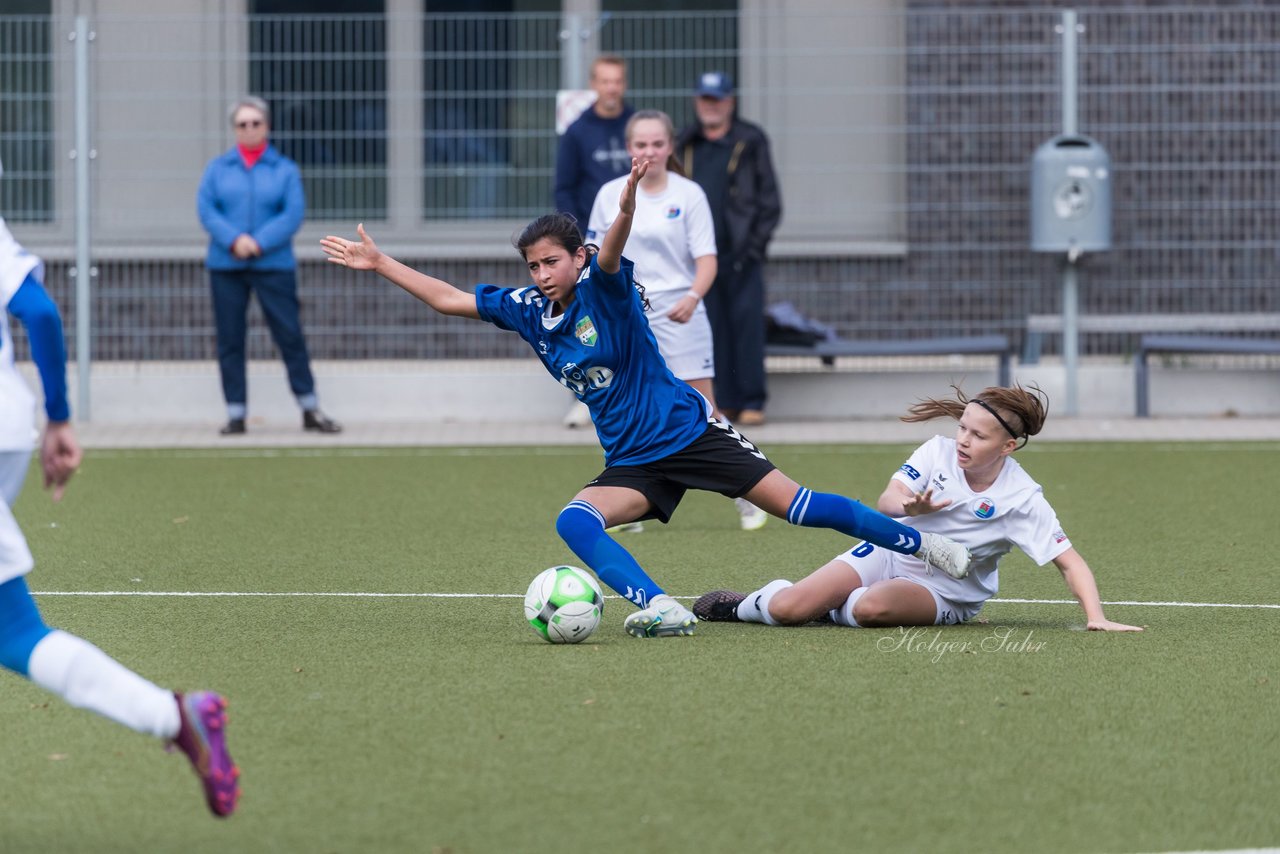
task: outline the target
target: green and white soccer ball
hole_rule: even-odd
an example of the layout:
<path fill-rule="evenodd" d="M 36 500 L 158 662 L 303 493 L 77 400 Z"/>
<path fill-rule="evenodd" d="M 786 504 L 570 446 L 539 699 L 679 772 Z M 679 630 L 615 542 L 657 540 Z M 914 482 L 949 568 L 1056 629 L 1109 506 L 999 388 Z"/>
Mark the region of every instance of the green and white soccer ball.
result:
<path fill-rule="evenodd" d="M 604 599 L 601 589 L 593 575 L 589 571 L 573 566 L 563 565 L 549 568 L 540 573 L 529 586 L 524 603 L 525 617 L 536 632 L 547 641 L 556 644 L 578 643 L 591 635 L 601 622 L 604 605 Z"/>

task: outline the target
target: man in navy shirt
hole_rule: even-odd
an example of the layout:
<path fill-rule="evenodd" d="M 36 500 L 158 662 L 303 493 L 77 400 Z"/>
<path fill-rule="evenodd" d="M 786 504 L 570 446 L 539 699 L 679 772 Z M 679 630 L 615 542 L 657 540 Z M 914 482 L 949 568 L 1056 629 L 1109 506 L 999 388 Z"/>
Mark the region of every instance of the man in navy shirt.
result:
<path fill-rule="evenodd" d="M 568 127 L 559 144 L 555 172 L 554 197 L 556 210 L 574 215 L 584 231 L 597 193 L 604 183 L 628 173 L 632 163 L 625 144 L 625 127 L 635 109 L 624 102 L 626 90 L 626 63 L 619 55 L 605 54 L 596 58 L 592 64 L 590 75 L 590 85 L 597 97 L 593 105 Z"/>

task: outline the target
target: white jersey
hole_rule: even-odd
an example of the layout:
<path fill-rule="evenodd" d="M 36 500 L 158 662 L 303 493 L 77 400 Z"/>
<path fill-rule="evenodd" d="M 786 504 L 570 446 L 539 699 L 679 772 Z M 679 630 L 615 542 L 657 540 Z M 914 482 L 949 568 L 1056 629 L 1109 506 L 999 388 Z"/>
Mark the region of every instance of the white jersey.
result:
<path fill-rule="evenodd" d="M 25 451 L 34 448 L 36 437 L 35 414 L 36 402 L 31 390 L 16 368 L 7 307 L 14 295 L 29 275 L 35 270 L 39 276 L 42 266 L 40 259 L 25 250 L 13 237 L 0 217 L 0 451 Z"/>
<path fill-rule="evenodd" d="M 674 173 L 669 173 L 666 187 L 661 193 L 651 194 L 638 187 L 632 228 L 624 253 L 635 265 L 636 281 L 651 295 L 674 291 L 684 292 L 690 288 L 694 279 L 696 258 L 717 254 L 713 222 L 705 193 L 699 185 Z M 618 200 L 629 176 L 623 176 L 604 184 L 597 194 L 591 213 L 586 237 L 589 242 L 599 243 L 619 214 Z"/>
<path fill-rule="evenodd" d="M 624 255 L 634 262 L 636 281 L 643 287 L 651 308 L 644 314 L 668 366 L 678 378 L 688 381 L 715 377 L 714 357 L 711 328 L 704 304 L 700 300 L 688 322 L 679 324 L 666 316 L 691 288 L 695 275 L 697 258 L 716 254 L 714 227 L 705 193 L 698 184 L 671 172 L 663 192 L 651 195 L 638 186 L 635 215 Z M 618 200 L 629 176 L 622 176 L 603 185 L 596 197 L 590 217 L 586 240 L 598 243 L 619 215 Z"/>
<path fill-rule="evenodd" d="M 937 435 L 919 447 L 892 477 L 918 492 L 932 487 L 934 501 L 949 500 L 953 503 L 936 513 L 899 519 L 918 530 L 942 534 L 968 547 L 973 556 L 969 575 L 959 580 L 935 571 L 928 582 L 940 595 L 959 603 L 982 603 L 998 592 L 998 561 L 1016 545 L 1036 564 L 1045 565 L 1072 547 L 1061 527 L 1055 512 L 1043 495 L 1042 489 L 1011 456 L 1007 457 L 994 484 L 981 492 L 972 491 L 957 461 L 956 440 Z M 923 564 L 918 558 L 904 557 L 905 566 L 925 572 Z"/>

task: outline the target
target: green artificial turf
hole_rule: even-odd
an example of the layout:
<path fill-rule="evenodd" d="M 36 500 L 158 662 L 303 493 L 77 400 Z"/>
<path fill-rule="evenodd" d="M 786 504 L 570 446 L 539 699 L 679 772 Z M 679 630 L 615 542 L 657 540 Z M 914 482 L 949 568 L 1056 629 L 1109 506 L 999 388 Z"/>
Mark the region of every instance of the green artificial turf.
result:
<path fill-rule="evenodd" d="M 10 778 L 0 810 L 0 852 L 356 852 L 847 851 L 1125 852 L 1254 847 L 1280 844 L 1278 710 L 1280 610 L 1111 604 L 1108 617 L 1149 627 L 1143 635 L 1087 634 L 1077 605 L 992 601 L 975 624 L 939 630 L 777 629 L 705 623 L 693 638 L 638 641 L 621 631 L 628 604 L 610 597 L 601 630 L 579 647 L 544 644 L 522 620 L 521 595 L 541 568 L 577 561 L 553 533 L 555 514 L 600 467 L 599 452 L 574 449 L 92 453 L 61 505 L 51 505 L 33 476 L 15 510 L 37 558 L 33 591 L 475 594 L 467 597 L 245 596 L 38 596 L 46 621 L 84 636 L 148 677 L 169 687 L 214 687 L 230 698 L 229 742 L 243 771 L 242 809 L 225 823 L 208 817 L 187 763 L 143 737 L 66 705 L 8 674 L 0 700 L 0 763 Z M 1105 601 L 1280 604 L 1271 484 L 1280 481 L 1280 444 L 1031 445 L 1018 458 L 1043 485 L 1068 534 L 1096 572 Z M 741 533 L 727 499 L 691 494 L 670 524 L 621 537 L 651 573 L 678 597 L 802 575 L 848 546 L 840 535 L 771 522 L 759 533 Z M 803 484 L 873 501 L 910 447 L 771 447 L 770 458 Z M 1069 599 L 1058 572 L 1013 553 L 1002 566 L 1001 599 Z"/>

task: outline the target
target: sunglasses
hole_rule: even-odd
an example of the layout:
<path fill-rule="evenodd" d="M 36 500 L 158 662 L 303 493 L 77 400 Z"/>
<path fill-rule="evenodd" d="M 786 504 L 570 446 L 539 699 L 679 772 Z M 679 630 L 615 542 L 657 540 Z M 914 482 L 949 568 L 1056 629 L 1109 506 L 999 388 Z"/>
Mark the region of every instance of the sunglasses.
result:
<path fill-rule="evenodd" d="M 264 121 L 260 119 L 256 119 L 252 120 L 248 120 L 237 122 L 235 124 L 235 128 L 240 129 L 255 128 L 263 125 Z"/>

